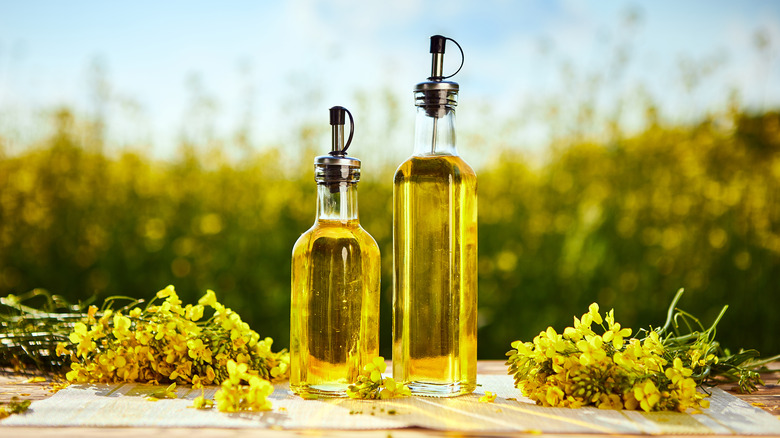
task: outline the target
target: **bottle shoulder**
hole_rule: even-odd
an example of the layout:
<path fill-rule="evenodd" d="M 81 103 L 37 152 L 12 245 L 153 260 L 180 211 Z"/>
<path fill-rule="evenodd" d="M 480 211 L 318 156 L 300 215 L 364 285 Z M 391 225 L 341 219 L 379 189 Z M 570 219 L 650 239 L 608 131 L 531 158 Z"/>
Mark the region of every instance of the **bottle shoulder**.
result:
<path fill-rule="evenodd" d="M 375 251 L 378 255 L 379 251 L 379 246 L 373 236 L 361 226 L 359 229 L 360 233 L 360 237 L 363 243 L 366 248 L 370 248 L 370 250 Z"/>
<path fill-rule="evenodd" d="M 378 246 L 374 238 L 356 221 L 343 222 L 337 221 L 317 221 L 313 226 L 299 237 L 295 244 L 293 252 L 295 253 L 314 246 L 323 240 L 329 240 L 329 246 L 342 246 L 344 247 L 357 245 L 364 248 L 375 248 L 378 252 Z"/>
<path fill-rule="evenodd" d="M 453 176 L 462 181 L 476 181 L 477 175 L 471 166 L 461 157 L 457 155 L 414 155 L 409 158 L 400 165 L 396 171 L 394 181 L 399 183 L 409 179 L 429 178 Z"/>

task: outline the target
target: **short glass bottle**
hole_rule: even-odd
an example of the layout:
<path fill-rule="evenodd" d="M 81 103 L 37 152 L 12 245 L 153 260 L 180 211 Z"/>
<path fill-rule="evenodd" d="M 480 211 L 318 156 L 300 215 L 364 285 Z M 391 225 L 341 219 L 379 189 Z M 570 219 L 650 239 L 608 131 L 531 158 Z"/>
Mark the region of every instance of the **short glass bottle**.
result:
<path fill-rule="evenodd" d="M 361 369 L 378 355 L 379 339 L 380 255 L 376 241 L 361 227 L 358 217 L 357 186 L 360 175 L 360 160 L 345 155 L 343 144 L 343 113 L 340 124 L 334 124 L 334 153 L 315 158 L 315 180 L 317 184 L 317 213 L 314 225 L 295 242 L 292 258 L 292 278 L 290 368 L 290 389 L 300 396 L 345 397 L 349 385 L 355 383 Z"/>

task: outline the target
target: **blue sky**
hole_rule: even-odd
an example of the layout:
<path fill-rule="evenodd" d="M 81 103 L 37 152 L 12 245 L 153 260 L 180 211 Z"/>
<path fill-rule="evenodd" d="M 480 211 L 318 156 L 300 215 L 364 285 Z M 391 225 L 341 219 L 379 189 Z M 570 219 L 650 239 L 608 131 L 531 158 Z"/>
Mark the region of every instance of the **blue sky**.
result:
<path fill-rule="evenodd" d="M 146 1 L 124 2 L 86 1 L 0 1 L 0 116 L 0 130 L 11 127 L 31 137 L 42 110 L 69 104 L 87 115 L 96 112 L 93 65 L 101 65 L 108 84 L 109 103 L 104 107 L 112 137 L 118 143 L 151 143 L 154 155 L 169 156 L 180 133 L 199 130 L 182 122 L 214 119 L 213 131 L 226 135 L 246 122 L 258 144 L 291 142 L 296 124 L 320 120 L 327 125 L 327 108 L 335 104 L 364 109 L 366 101 L 384 102 L 378 92 L 391 94 L 400 104 L 399 138 L 411 139 L 413 112 L 410 88 L 429 74 L 428 36 L 438 33 L 458 39 L 466 52 L 466 65 L 455 79 L 462 84 L 458 123 L 466 129 L 487 129 L 486 114 L 517 117 L 525 106 L 557 96 L 573 100 L 584 98 L 591 92 L 583 78 L 602 72 L 605 85 L 599 89 L 597 100 L 607 108 L 620 96 L 631 95 L 641 83 L 671 118 L 695 118 L 711 108 L 722 106 L 733 88 L 738 90 L 745 105 L 764 108 L 780 104 L 780 1 L 656 1 L 652 2 L 516 1 L 502 0 L 433 2 L 406 0 L 387 2 L 314 1 Z M 690 95 L 686 95 L 680 71 L 681 62 L 695 71 L 711 63 L 719 65 Z M 357 114 L 360 135 L 380 135 L 383 113 Z M 625 46 L 630 59 L 620 75 L 610 75 L 617 47 Z M 209 98 L 211 112 L 194 114 L 193 88 Z M 526 130 L 527 140 L 518 139 L 518 145 L 543 143 L 545 128 Z M 753 40 L 759 29 L 770 39 L 769 54 L 759 55 Z M 577 80 L 571 80 L 559 73 L 563 64 L 569 64 Z M 624 23 L 629 11 L 637 11 L 639 18 L 631 27 Z M 449 46 L 448 66 L 456 63 L 454 48 Z"/>

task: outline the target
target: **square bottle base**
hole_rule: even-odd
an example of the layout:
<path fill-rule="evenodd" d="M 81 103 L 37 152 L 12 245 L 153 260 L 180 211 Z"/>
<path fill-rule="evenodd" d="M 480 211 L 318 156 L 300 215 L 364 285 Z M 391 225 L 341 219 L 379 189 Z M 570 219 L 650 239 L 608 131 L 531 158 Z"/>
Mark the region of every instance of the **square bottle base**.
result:
<path fill-rule="evenodd" d="M 347 392 L 349 385 L 345 384 L 319 384 L 317 385 L 302 385 L 289 388 L 293 393 L 304 398 L 310 397 L 315 398 L 348 398 Z"/>
<path fill-rule="evenodd" d="M 436 383 L 420 381 L 406 382 L 406 384 L 414 396 L 439 397 L 454 397 L 471 393 L 475 390 L 476 386 L 475 384 L 465 384 L 460 382 L 448 383 Z"/>

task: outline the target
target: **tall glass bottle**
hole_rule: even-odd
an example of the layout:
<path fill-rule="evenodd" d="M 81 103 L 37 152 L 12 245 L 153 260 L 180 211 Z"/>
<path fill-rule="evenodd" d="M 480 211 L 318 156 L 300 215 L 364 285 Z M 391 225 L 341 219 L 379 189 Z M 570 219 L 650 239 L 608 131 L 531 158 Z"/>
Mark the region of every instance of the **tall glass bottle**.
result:
<path fill-rule="evenodd" d="M 477 180 L 475 172 L 457 153 L 455 141 L 455 108 L 459 86 L 442 76 L 443 55 L 447 37 L 431 36 L 432 74 L 428 81 L 417 84 L 414 91 L 417 110 L 414 152 L 396 171 L 394 179 L 394 217 L 393 377 L 408 385 L 414 394 L 432 396 L 453 396 L 472 392 L 476 385 L 477 338 Z"/>
<path fill-rule="evenodd" d="M 292 258 L 292 278 L 290 368 L 290 389 L 300 396 L 345 397 L 348 386 L 356 381 L 361 368 L 378 354 L 379 332 L 380 256 L 377 243 L 360 225 L 358 218 L 357 185 L 360 175 L 360 160 L 345 155 L 352 138 L 352 131 L 345 147 L 344 137 L 345 108 L 332 107 L 331 116 L 333 151 L 328 155 L 315 157 L 315 180 L 317 184 L 317 213 L 314 225 L 295 242 Z"/>

